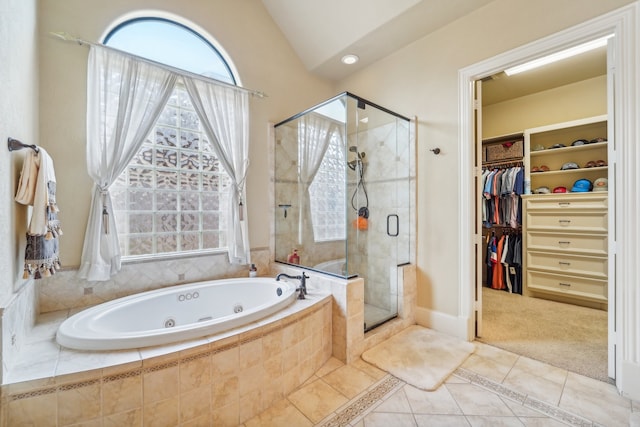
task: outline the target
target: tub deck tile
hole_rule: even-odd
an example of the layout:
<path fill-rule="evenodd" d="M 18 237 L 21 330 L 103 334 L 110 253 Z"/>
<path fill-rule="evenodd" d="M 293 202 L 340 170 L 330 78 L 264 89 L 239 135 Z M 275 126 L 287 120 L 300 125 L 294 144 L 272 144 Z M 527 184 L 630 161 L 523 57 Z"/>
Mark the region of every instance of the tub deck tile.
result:
<path fill-rule="evenodd" d="M 210 421 L 245 421 L 281 399 L 314 373 L 329 357 L 322 340 L 309 339 L 294 346 L 296 358 L 286 359 L 286 347 L 277 351 L 275 343 L 283 341 L 285 327 L 291 326 L 297 330 L 296 323 L 305 323 L 310 329 L 305 334 L 323 334 L 324 324 L 315 321 L 331 304 L 331 295 L 316 295 L 296 305 L 295 321 L 277 316 L 253 323 L 259 330 L 250 333 L 248 329 L 240 328 L 224 333 L 170 345 L 122 351 L 80 351 L 61 348 L 54 341 L 53 331 L 41 336 L 53 345 L 43 344 L 42 360 L 48 361 L 56 369 L 43 378 L 28 376 L 21 371 L 21 377 L 13 376 L 15 382 L 2 385 L 2 410 L 8 409 L 5 420 L 21 416 L 19 412 L 34 405 L 56 420 L 61 415 L 64 422 L 78 421 L 91 424 L 95 421 L 104 425 L 126 419 L 135 423 L 141 419 L 173 422 L 205 420 L 200 414 L 204 409 L 204 402 L 195 402 L 180 413 L 179 394 L 200 390 L 210 404 Z M 73 401 L 84 398 L 82 391 L 90 389 L 96 395 L 107 397 L 108 403 L 96 398 L 103 409 L 97 418 L 93 407 L 86 413 L 74 406 Z M 193 363 L 210 365 L 211 384 L 194 382 L 187 370 Z M 224 377 L 213 378 L 220 366 L 218 360 L 222 356 L 235 358 L 235 371 Z M 239 370 L 241 348 L 245 364 L 252 366 L 241 379 Z M 255 339 L 240 341 L 237 329 L 243 330 Z M 67 397 L 64 410 L 59 414 L 59 396 Z M 272 356 L 255 358 L 254 353 Z M 264 380 L 262 385 L 253 384 L 260 378 Z M 57 314 L 63 319 L 69 314 L 65 312 Z M 174 393 L 157 393 L 158 389 Z M 240 401 L 249 405 L 241 409 Z M 45 400 L 52 405 L 40 405 Z M 30 344 L 38 343 L 39 339 L 34 339 Z M 57 316 L 47 316 L 48 321 Z"/>

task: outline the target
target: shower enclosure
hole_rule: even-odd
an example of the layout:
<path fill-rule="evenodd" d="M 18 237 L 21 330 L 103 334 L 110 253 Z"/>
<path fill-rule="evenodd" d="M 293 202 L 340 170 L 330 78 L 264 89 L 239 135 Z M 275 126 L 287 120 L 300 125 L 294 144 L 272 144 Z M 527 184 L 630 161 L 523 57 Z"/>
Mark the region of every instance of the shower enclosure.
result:
<path fill-rule="evenodd" d="M 345 278 L 362 277 L 365 283 L 365 331 L 397 316 L 398 308 L 397 267 L 410 262 L 412 249 L 414 168 L 413 148 L 409 119 L 350 93 L 344 93 L 317 106 L 275 125 L 275 260 L 284 263 L 292 263 Z"/>

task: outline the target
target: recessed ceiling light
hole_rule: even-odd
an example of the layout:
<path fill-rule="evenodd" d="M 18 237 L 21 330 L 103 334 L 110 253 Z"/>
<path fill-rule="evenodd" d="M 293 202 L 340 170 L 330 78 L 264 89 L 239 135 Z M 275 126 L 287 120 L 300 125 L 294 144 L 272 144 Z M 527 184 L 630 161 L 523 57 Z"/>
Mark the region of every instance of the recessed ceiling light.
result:
<path fill-rule="evenodd" d="M 341 61 L 345 64 L 349 65 L 354 64 L 357 62 L 358 62 L 359 58 L 357 55 L 351 54 L 347 54 L 341 58 Z"/>

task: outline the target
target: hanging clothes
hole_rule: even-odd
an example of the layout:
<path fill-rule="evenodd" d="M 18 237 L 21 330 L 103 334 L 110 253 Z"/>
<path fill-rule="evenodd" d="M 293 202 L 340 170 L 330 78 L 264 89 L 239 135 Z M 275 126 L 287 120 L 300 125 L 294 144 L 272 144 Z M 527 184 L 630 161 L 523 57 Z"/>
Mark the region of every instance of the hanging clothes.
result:
<path fill-rule="evenodd" d="M 520 166 L 500 168 L 485 168 L 482 175 L 483 201 L 482 217 L 484 225 L 488 228 L 494 225 L 509 225 L 515 229 L 522 223 L 522 201 L 520 196 L 524 193 L 524 168 Z"/>
<path fill-rule="evenodd" d="M 494 232 L 487 236 L 486 241 L 486 248 L 485 262 L 487 267 L 486 286 L 499 290 L 503 290 L 511 293 L 522 294 L 522 236 L 520 230 L 505 230 L 503 236 L 497 237 Z"/>

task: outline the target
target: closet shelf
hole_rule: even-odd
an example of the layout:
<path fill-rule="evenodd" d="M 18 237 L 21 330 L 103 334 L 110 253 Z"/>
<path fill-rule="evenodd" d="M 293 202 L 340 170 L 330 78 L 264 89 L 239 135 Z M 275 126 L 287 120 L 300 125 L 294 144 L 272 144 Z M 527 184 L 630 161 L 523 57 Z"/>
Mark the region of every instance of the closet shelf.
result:
<path fill-rule="evenodd" d="M 582 168 L 578 169 L 560 170 L 554 170 L 543 172 L 531 172 L 531 175 L 536 177 L 536 178 L 544 176 L 559 176 L 582 175 L 589 175 L 603 171 L 607 171 L 609 167 L 605 166 L 604 167 Z"/>
<path fill-rule="evenodd" d="M 568 155 L 574 153 L 578 153 L 585 152 L 593 150 L 598 150 L 601 148 L 606 148 L 608 141 L 603 141 L 605 142 L 600 142 L 582 145 L 580 146 L 570 146 L 559 148 L 552 149 L 550 148 L 544 150 L 538 151 L 534 151 L 530 152 L 530 157 L 531 159 L 544 157 L 548 156 L 559 155 Z"/>

